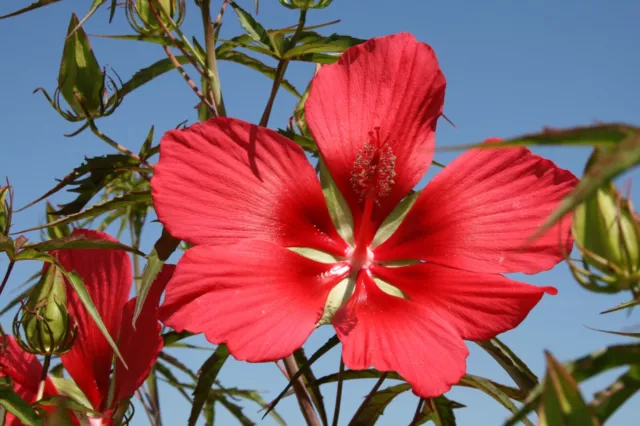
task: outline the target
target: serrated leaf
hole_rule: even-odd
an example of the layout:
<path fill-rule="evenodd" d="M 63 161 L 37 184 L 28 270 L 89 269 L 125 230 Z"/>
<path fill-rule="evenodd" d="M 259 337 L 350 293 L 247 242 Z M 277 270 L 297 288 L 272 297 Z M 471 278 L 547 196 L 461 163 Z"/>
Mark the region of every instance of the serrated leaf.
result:
<path fill-rule="evenodd" d="M 323 192 L 332 221 L 337 231 L 347 244 L 353 245 L 355 240 L 354 231 L 354 223 L 350 208 L 341 193 L 335 182 L 326 168 L 323 161 L 320 161 L 320 179 Z"/>
<path fill-rule="evenodd" d="M 411 385 L 404 383 L 385 388 L 376 392 L 367 400 L 363 404 L 358 410 L 355 417 L 350 421 L 349 426 L 365 426 L 374 425 L 383 413 L 385 409 L 398 395 L 411 389 Z"/>
<path fill-rule="evenodd" d="M 225 344 L 220 344 L 212 355 L 205 361 L 200 370 L 200 375 L 194 393 L 194 400 L 188 422 L 188 426 L 194 426 L 196 423 L 204 405 L 207 400 L 210 390 L 213 385 L 220 370 L 229 356 L 229 352 Z"/>
<path fill-rule="evenodd" d="M 49 227 L 73 222 L 82 219 L 93 218 L 102 214 L 125 207 L 131 206 L 143 203 L 150 205 L 152 201 L 150 191 L 143 191 L 141 192 L 134 192 L 127 194 L 99 203 L 93 205 L 81 212 L 69 215 L 59 220 L 40 226 L 21 231 L 20 233 L 24 233 Z"/>
<path fill-rule="evenodd" d="M 135 168 L 139 164 L 129 156 L 122 154 L 109 155 L 89 158 L 85 158 L 85 162 L 74 169 L 71 173 L 66 176 L 53 188 L 40 197 L 20 209 L 23 210 L 56 193 L 67 186 L 74 185 L 70 192 L 74 192 L 79 194 L 76 199 L 69 203 L 63 205 L 60 210 L 50 212 L 51 215 L 68 215 L 76 213 L 82 210 L 94 195 L 104 188 L 105 185 L 120 175 Z"/>
<path fill-rule="evenodd" d="M 465 406 L 449 399 L 443 396 L 439 396 L 439 397 L 427 399 L 424 404 L 423 409 L 420 416 L 415 423 L 416 426 L 421 425 L 427 422 L 432 421 L 437 426 L 456 426 L 455 415 L 453 409 L 464 408 Z"/>
<path fill-rule="evenodd" d="M 558 363 L 549 353 L 546 353 L 547 363 L 547 374 L 544 381 L 542 398 L 540 407 L 538 408 L 539 426 L 570 426 L 574 425 L 589 426 L 599 426 L 600 424 L 590 408 L 586 404 L 581 394 L 576 381 L 563 366 Z"/>
<path fill-rule="evenodd" d="M 159 76 L 174 69 L 175 68 L 171 59 L 166 58 L 160 60 L 145 68 L 141 69 L 134 74 L 131 79 L 125 82 L 119 92 L 121 97 L 130 93 Z M 176 60 L 182 65 L 189 63 L 187 56 L 176 56 Z"/>
<path fill-rule="evenodd" d="M 0 20 L 5 19 L 10 17 L 14 17 L 45 6 L 62 1 L 60 0 L 40 0 L 30 4 L 30 5 L 16 11 L 0 16 Z"/>
<path fill-rule="evenodd" d="M 31 426 L 43 426 L 44 423 L 30 405 L 19 396 L 10 386 L 2 385 L 0 388 L 0 404 L 9 412 L 18 418 L 24 425 Z"/>
<path fill-rule="evenodd" d="M 259 72 L 273 80 L 276 75 L 276 69 L 267 65 L 260 61 L 244 53 L 232 50 L 218 56 L 218 60 L 224 60 L 240 64 Z M 302 96 L 294 86 L 286 79 L 282 79 L 281 84 L 283 88 L 298 98 Z"/>
<path fill-rule="evenodd" d="M 475 342 L 496 360 L 509 375 L 525 394 L 527 394 L 538 385 L 538 379 L 535 375 L 522 360 L 515 355 L 508 347 L 497 338 L 486 341 Z"/>
<path fill-rule="evenodd" d="M 273 50 L 274 46 L 271 45 L 271 41 L 264 27 L 258 22 L 247 12 L 234 2 L 232 0 L 230 4 L 234 10 L 242 27 L 253 40 L 270 49 Z"/>
<path fill-rule="evenodd" d="M 319 37 L 312 41 L 303 40 L 301 44 L 287 51 L 284 56 L 285 59 L 296 60 L 296 58 L 306 55 L 316 53 L 341 53 L 352 47 L 363 43 L 365 40 L 343 35 L 334 34 L 328 37 Z"/>
<path fill-rule="evenodd" d="M 134 313 L 132 320 L 132 324 L 134 327 L 143 307 L 149 291 L 155 279 L 162 269 L 166 261 L 179 245 L 180 241 L 172 236 L 164 228 L 161 235 L 156 242 L 152 251 L 147 258 L 147 263 L 145 267 L 140 285 L 138 291 Z"/>
<path fill-rule="evenodd" d="M 117 241 L 98 240 L 79 235 L 76 236 L 72 236 L 48 240 L 39 243 L 31 244 L 27 244 L 23 246 L 22 250 L 35 250 L 41 252 L 48 252 L 54 250 L 81 249 L 107 249 L 122 250 L 143 256 L 145 254 L 139 250 Z"/>

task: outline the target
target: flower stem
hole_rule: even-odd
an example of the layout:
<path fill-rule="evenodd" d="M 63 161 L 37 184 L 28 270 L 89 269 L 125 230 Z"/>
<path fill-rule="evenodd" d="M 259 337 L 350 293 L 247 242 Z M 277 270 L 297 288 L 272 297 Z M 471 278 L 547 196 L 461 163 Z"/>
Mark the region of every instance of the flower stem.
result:
<path fill-rule="evenodd" d="M 281 58 L 277 66 L 271 93 L 259 124 L 262 127 L 266 127 L 268 123 L 275 99 L 281 83 L 284 78 L 285 73 L 288 66 L 289 60 Z M 307 10 L 300 10 L 300 16 L 297 28 L 290 41 L 289 46 L 294 47 L 306 22 L 306 18 Z"/>
<path fill-rule="evenodd" d="M 345 368 L 344 362 L 341 355 L 340 361 L 340 365 L 338 375 L 337 386 L 336 399 L 333 420 L 332 425 L 337 426 L 338 424 L 342 394 L 343 380 L 344 366 Z"/>
<path fill-rule="evenodd" d="M 301 378 L 299 378 L 293 382 L 293 387 L 302 413 L 308 426 L 320 426 L 319 420 L 316 414 L 311 401 L 303 385 Z M 295 376 L 299 369 L 293 355 L 293 354 L 283 359 L 284 365 L 290 380 Z"/>
<path fill-rule="evenodd" d="M 37 401 L 41 400 L 44 394 L 44 391 L 46 386 L 46 382 L 51 360 L 51 355 L 45 355 L 43 365 L 42 373 L 40 379 L 36 400 Z"/>
<path fill-rule="evenodd" d="M 1 295 L 3 291 L 11 273 L 13 269 L 15 262 L 16 261 L 12 260 L 9 263 L 8 267 L 2 282 L 0 285 L 0 293 Z"/>
<path fill-rule="evenodd" d="M 222 96 L 216 57 L 215 51 L 216 33 L 211 17 L 210 10 L 210 0 L 202 0 L 200 7 L 202 16 L 204 31 L 206 55 L 206 59 L 207 87 L 205 92 L 211 95 L 211 102 L 215 107 L 218 116 L 226 116 L 224 102 Z M 220 21 L 229 0 L 224 0 L 219 17 Z M 215 24 L 219 27 L 222 23 L 217 20 Z"/>

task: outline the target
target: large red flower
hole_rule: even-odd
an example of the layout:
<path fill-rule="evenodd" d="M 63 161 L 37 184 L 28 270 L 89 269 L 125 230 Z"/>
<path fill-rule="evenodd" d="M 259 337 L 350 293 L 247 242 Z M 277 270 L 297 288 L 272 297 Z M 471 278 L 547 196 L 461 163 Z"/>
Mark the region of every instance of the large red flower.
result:
<path fill-rule="evenodd" d="M 110 417 L 143 383 L 163 346 L 161 328 L 157 314 L 160 297 L 173 272 L 173 266 L 166 266 L 152 285 L 134 330 L 132 322 L 136 298 L 129 300 L 133 280 L 131 262 L 127 253 L 121 250 L 99 249 L 58 250 L 55 255 L 67 271 L 75 271 L 82 279 L 108 331 L 117 344 L 119 351 L 127 364 L 128 371 L 119 360 L 113 367 L 114 352 L 73 290 L 68 291 L 69 309 L 78 325 L 78 334 L 70 351 L 60 357 L 69 374 L 86 396 L 95 411 L 105 415 L 100 421 L 94 419 L 92 424 L 112 425 Z M 72 235 L 83 235 L 90 238 L 116 241 L 104 232 L 85 230 L 75 230 Z"/>
<path fill-rule="evenodd" d="M 418 396 L 433 397 L 446 391 L 463 376 L 468 352 L 463 340 L 485 340 L 517 326 L 545 293 L 556 293 L 552 287 L 539 288 L 505 278 L 500 273 L 517 272 L 535 273 L 553 267 L 571 247 L 568 219 L 523 249 L 525 242 L 576 183 L 575 176 L 523 148 L 508 150 L 473 150 L 463 154 L 428 184 L 416 199 L 407 195 L 424 175 L 432 160 L 436 122 L 442 112 L 445 80 L 432 49 L 407 33 L 373 39 L 344 53 L 336 64 L 323 67 L 314 79 L 306 107 L 306 120 L 318 145 L 324 163 L 348 206 L 341 222 L 332 220 L 316 174 L 299 147 L 276 132 L 235 119 L 219 118 L 167 133 L 161 141 L 161 156 L 152 181 L 152 192 L 159 219 L 172 235 L 196 245 L 181 258 L 161 309 L 161 319 L 172 328 L 204 333 L 212 343 L 225 342 L 236 359 L 267 362 L 287 356 L 303 344 L 318 323 L 332 322 L 343 345 L 344 364 L 356 370 L 373 366 L 382 371 L 395 370 L 411 383 Z M 414 202 L 407 215 L 401 214 L 410 202 Z"/>

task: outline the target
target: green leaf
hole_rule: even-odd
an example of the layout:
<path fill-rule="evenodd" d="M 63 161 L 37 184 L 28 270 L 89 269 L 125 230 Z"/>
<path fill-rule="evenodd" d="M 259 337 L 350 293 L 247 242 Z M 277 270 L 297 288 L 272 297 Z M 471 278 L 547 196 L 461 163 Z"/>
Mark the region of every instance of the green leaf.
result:
<path fill-rule="evenodd" d="M 220 370 L 229 356 L 229 352 L 225 344 L 220 344 L 212 355 L 205 361 L 200 370 L 200 375 L 194 393 L 194 400 L 188 422 L 188 426 L 194 426 L 196 423 L 204 405 L 207 400 L 210 390 L 213 385 Z"/>
<path fill-rule="evenodd" d="M 618 305 L 615 307 L 602 312 L 601 313 L 601 314 L 605 314 L 614 312 L 625 309 L 628 309 L 635 306 L 640 305 L 640 299 L 635 299 L 623 303 Z"/>
<path fill-rule="evenodd" d="M 272 46 L 271 40 L 263 26 L 258 22 L 247 12 L 235 3 L 233 0 L 230 4 L 236 13 L 241 26 L 254 41 L 272 50 L 273 50 L 274 46 Z"/>
<path fill-rule="evenodd" d="M 85 162 L 74 169 L 71 173 L 66 176 L 53 188 L 40 197 L 26 205 L 21 210 L 25 209 L 54 194 L 67 186 L 73 185 L 75 187 L 68 191 L 74 192 L 79 194 L 76 199 L 69 203 L 62 205 L 61 210 L 48 212 L 48 214 L 53 215 L 64 216 L 80 212 L 92 198 L 110 182 L 127 171 L 135 168 L 139 165 L 135 160 L 128 156 L 123 154 L 116 154 L 89 158 L 85 158 Z"/>
<path fill-rule="evenodd" d="M 319 35 L 313 37 L 313 41 L 309 41 L 309 37 L 301 39 L 302 44 L 299 45 L 287 51 L 284 56 L 285 59 L 295 60 L 299 57 L 313 53 L 341 53 L 352 47 L 363 43 L 365 40 L 343 35 L 333 34 L 328 37 L 323 37 Z"/>
<path fill-rule="evenodd" d="M 98 8 L 107 2 L 107 0 L 94 0 L 89 9 L 85 15 L 79 22 L 77 26 L 71 31 L 67 37 L 68 37 L 81 27 L 97 10 Z"/>
<path fill-rule="evenodd" d="M 134 248 L 117 241 L 99 240 L 94 239 L 81 235 L 77 235 L 61 238 L 53 239 L 38 243 L 32 244 L 27 244 L 23 246 L 23 250 L 35 250 L 41 252 L 46 252 L 54 250 L 79 249 L 107 249 L 122 250 L 144 256 L 144 253 Z"/>
<path fill-rule="evenodd" d="M 15 250 L 14 241 L 6 235 L 0 234 L 0 252 L 6 252 L 9 257 L 9 258 L 13 258 L 15 254 Z"/>
<path fill-rule="evenodd" d="M 30 4 L 29 6 L 23 8 L 5 15 L 0 16 L 0 20 L 16 16 L 51 4 L 58 2 L 62 0 L 40 0 Z"/>
<path fill-rule="evenodd" d="M 155 279 L 162 269 L 166 261 L 177 248 L 181 241 L 173 237 L 163 228 L 162 234 L 156 242 L 152 251 L 147 258 L 147 263 L 144 270 L 139 290 L 138 291 L 134 313 L 131 324 L 135 327 L 136 322 L 142 310 L 149 291 Z"/>
<path fill-rule="evenodd" d="M 164 377 L 166 382 L 173 387 L 188 401 L 190 405 L 193 403 L 193 399 L 189 395 L 183 388 L 178 380 L 169 367 L 158 361 L 155 365 L 156 372 Z"/>
<path fill-rule="evenodd" d="M 539 426 L 569 426 L 573 425 L 590 426 L 588 425 L 597 426 L 601 423 L 595 418 L 592 410 L 587 406 L 581 395 L 576 381 L 563 366 L 558 363 L 549 353 L 546 353 L 547 363 L 547 373 L 543 385 L 543 393 L 540 407 L 538 408 Z"/>
<path fill-rule="evenodd" d="M 164 346 L 170 346 L 175 343 L 181 340 L 185 339 L 194 335 L 193 333 L 186 331 L 178 332 L 174 331 L 170 331 L 162 335 L 164 343 Z"/>
<path fill-rule="evenodd" d="M 508 347 L 497 338 L 495 338 L 487 341 L 475 342 L 484 350 L 495 359 L 521 389 L 524 394 L 528 394 L 533 388 L 538 385 L 538 379 L 535 375 L 522 360 L 517 357 Z"/>
<path fill-rule="evenodd" d="M 23 233 L 46 228 L 52 226 L 56 226 L 76 221 L 82 219 L 93 218 L 107 212 L 118 209 L 143 203 L 150 205 L 152 201 L 150 191 L 145 191 L 141 192 L 134 192 L 127 194 L 99 203 L 93 205 L 81 212 L 69 215 L 59 220 L 40 226 L 28 229 L 20 232 Z"/>
<path fill-rule="evenodd" d="M 634 332 L 614 331 L 604 330 L 587 327 L 595 331 L 597 331 L 610 334 L 618 335 L 628 337 L 640 338 L 640 332 Z"/>
<path fill-rule="evenodd" d="M 253 426 L 256 424 L 252 420 L 247 417 L 243 412 L 242 407 L 231 402 L 227 398 L 221 397 L 216 400 L 219 402 L 238 420 L 242 426 Z"/>
<path fill-rule="evenodd" d="M 594 411 L 599 420 L 603 423 L 621 406 L 630 398 L 640 391 L 640 367 L 636 364 L 623 374 L 609 386 L 595 395 L 594 400 L 588 404 Z"/>
<path fill-rule="evenodd" d="M 136 72 L 132 77 L 132 78 L 123 84 L 121 90 L 119 91 L 120 97 L 130 93 L 159 76 L 174 69 L 173 63 L 168 57 L 157 61 L 151 65 Z M 176 56 L 176 60 L 181 64 L 186 64 L 190 62 L 186 56 Z"/>
<path fill-rule="evenodd" d="M 10 386 L 2 385 L 0 388 L 0 404 L 9 412 L 15 416 L 24 424 L 28 426 L 41 426 L 44 424 L 32 407 L 19 396 Z"/>
<path fill-rule="evenodd" d="M 617 145 L 636 134 L 638 129 L 636 127 L 625 124 L 615 123 L 609 123 L 590 126 L 585 126 L 562 129 L 557 129 L 547 128 L 540 132 L 524 135 L 494 143 L 478 143 L 466 145 L 460 145 L 449 147 L 440 147 L 439 150 L 448 151 L 452 150 L 485 149 L 503 148 L 521 146 L 607 146 L 612 147 Z"/>
<path fill-rule="evenodd" d="M 259 405 L 263 409 L 267 409 L 269 405 L 262 397 L 258 391 L 252 390 L 244 390 L 226 389 L 221 392 L 227 393 L 232 396 L 242 398 L 254 402 Z M 284 420 L 275 410 L 271 410 L 269 414 L 274 420 L 277 423 L 282 426 L 286 426 L 286 422 Z"/>
<path fill-rule="evenodd" d="M 0 312 L 0 316 L 4 315 L 14 307 L 20 304 L 21 301 L 26 298 L 37 285 L 37 280 L 34 284 L 28 287 L 16 297 L 6 304 Z M 33 276 L 39 278 L 41 273 L 39 272 Z"/>
<path fill-rule="evenodd" d="M 467 374 L 463 377 L 459 383 L 459 385 L 471 387 L 481 390 L 514 414 L 518 413 L 518 407 L 510 400 L 510 396 L 501 388 L 489 380 L 481 377 Z M 526 426 L 533 426 L 533 424 L 525 417 L 519 420 Z"/>
<path fill-rule="evenodd" d="M 74 401 L 91 411 L 93 411 L 92 404 L 83 392 L 76 383 L 71 380 L 57 377 L 50 377 L 51 380 L 60 394 L 70 397 Z"/>
<path fill-rule="evenodd" d="M 421 425 L 427 422 L 432 421 L 437 426 L 456 426 L 455 415 L 453 411 L 455 409 L 466 407 L 464 405 L 450 400 L 444 396 L 440 396 L 435 398 L 426 399 L 421 414 L 416 423 L 416 426 Z"/>
<path fill-rule="evenodd" d="M 357 412 L 357 416 L 353 418 L 349 424 L 351 426 L 365 426 L 374 425 L 383 413 L 385 409 L 398 395 L 411 389 L 411 385 L 404 383 L 385 388 L 374 393 Z"/>
<path fill-rule="evenodd" d="M 355 240 L 354 231 L 354 224 L 352 214 L 350 208 L 330 174 L 326 168 L 323 161 L 320 161 L 320 179 L 323 192 L 331 218 L 336 229 L 339 234 L 348 244 L 353 245 Z"/>
<path fill-rule="evenodd" d="M 323 344 L 308 360 L 307 365 L 299 366 L 298 372 L 292 377 L 287 385 L 275 399 L 270 403 L 268 408 L 263 416 L 263 418 L 273 410 L 281 399 L 285 396 L 295 381 L 310 368 L 312 364 L 333 348 L 338 345 L 340 341 L 336 334 Z M 317 384 L 320 384 L 318 380 Z"/>
<path fill-rule="evenodd" d="M 419 196 L 421 192 L 417 191 L 405 196 L 401 201 L 385 219 L 378 229 L 371 244 L 371 249 L 373 249 L 381 244 L 391 237 L 401 224 L 408 213 Z"/>
<path fill-rule="evenodd" d="M 217 59 L 224 60 L 240 64 L 248 67 L 268 77 L 273 80 L 276 74 L 276 69 L 267 65 L 260 61 L 244 53 L 232 50 L 218 56 Z M 283 88 L 298 98 L 302 96 L 294 86 L 286 79 L 282 79 L 281 84 Z"/>
<path fill-rule="evenodd" d="M 302 380 L 307 390 L 319 416 L 324 426 L 328 426 L 328 421 L 322 393 L 321 392 L 319 386 L 315 384 L 317 380 L 310 366 L 304 369 L 302 376 Z M 300 370 L 304 366 L 309 364 L 309 361 L 302 347 L 294 352 L 294 358 Z"/>
<path fill-rule="evenodd" d="M 290 139 L 306 151 L 311 152 L 317 152 L 318 148 L 316 142 L 312 138 L 297 134 L 293 130 L 287 129 L 278 129 L 278 133 L 279 133 L 286 137 Z"/>

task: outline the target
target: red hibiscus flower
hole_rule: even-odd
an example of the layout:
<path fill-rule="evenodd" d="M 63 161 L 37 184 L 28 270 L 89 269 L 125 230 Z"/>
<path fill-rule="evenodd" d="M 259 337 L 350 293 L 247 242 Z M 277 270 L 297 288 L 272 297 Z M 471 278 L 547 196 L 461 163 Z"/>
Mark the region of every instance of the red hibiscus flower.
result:
<path fill-rule="evenodd" d="M 171 234 L 195 245 L 180 260 L 161 309 L 161 321 L 175 329 L 202 332 L 213 343 L 225 342 L 235 358 L 255 362 L 276 360 L 287 356 L 304 343 L 317 324 L 332 322 L 343 345 L 343 362 L 352 369 L 374 367 L 382 371 L 395 370 L 413 385 L 414 393 L 427 398 L 444 393 L 463 376 L 468 352 L 463 340 L 485 340 L 517 326 L 545 293 L 556 293 L 552 287 L 539 288 L 505 278 L 500 273 L 517 272 L 535 273 L 553 267 L 572 246 L 567 219 L 530 245 L 523 245 L 576 183 L 576 177 L 524 148 L 505 150 L 474 150 L 461 155 L 416 195 L 408 195 L 424 175 L 432 160 L 436 122 L 443 110 L 445 80 L 432 49 L 405 33 L 370 40 L 345 52 L 336 64 L 323 67 L 314 79 L 306 107 L 306 120 L 319 148 L 322 160 L 345 201 L 340 221 L 331 218 L 317 175 L 298 145 L 275 132 L 235 119 L 217 118 L 182 130 L 169 131 L 161 140 L 161 156 L 152 181 L 152 193 L 159 218 Z"/>
<path fill-rule="evenodd" d="M 14 391 L 24 400 L 31 405 L 36 402 L 42 373 L 43 366 L 35 355 L 25 352 L 11 336 L 0 337 L 0 377 L 5 377 L 10 378 Z M 47 376 L 43 393 L 44 398 L 58 395 L 58 391 L 50 379 Z M 18 426 L 24 424 L 11 413 L 7 412 L 5 422 L 5 426 Z"/>
<path fill-rule="evenodd" d="M 161 325 L 158 321 L 157 313 L 160 297 L 173 272 L 173 265 L 165 266 L 151 287 L 141 313 L 133 329 L 132 322 L 136 299 L 128 300 L 133 280 L 131 262 L 127 253 L 121 250 L 93 249 L 56 250 L 55 256 L 67 271 L 75 271 L 82 279 L 108 331 L 117 344 L 119 351 L 127 364 L 128 369 L 119 361 L 113 366 L 114 352 L 73 290 L 68 288 L 68 305 L 70 313 L 78 326 L 77 335 L 70 351 L 61 356 L 62 363 L 73 380 L 83 392 L 91 405 L 90 409 L 102 415 L 89 419 L 92 425 L 113 425 L 111 415 L 121 415 L 127 408 L 128 400 L 143 383 L 163 346 Z M 43 366 L 34 355 L 24 352 L 10 336 L 6 341 L 6 349 L 0 348 L 0 373 L 12 378 L 14 390 L 29 403 L 35 402 Z M 116 241 L 104 232 L 85 230 L 75 230 L 72 235 L 83 235 L 89 238 Z M 55 386 L 48 379 L 43 396 L 58 395 Z"/>

